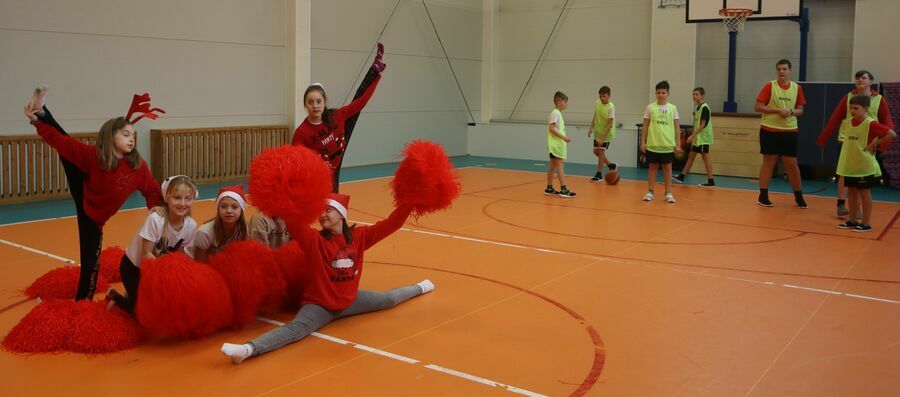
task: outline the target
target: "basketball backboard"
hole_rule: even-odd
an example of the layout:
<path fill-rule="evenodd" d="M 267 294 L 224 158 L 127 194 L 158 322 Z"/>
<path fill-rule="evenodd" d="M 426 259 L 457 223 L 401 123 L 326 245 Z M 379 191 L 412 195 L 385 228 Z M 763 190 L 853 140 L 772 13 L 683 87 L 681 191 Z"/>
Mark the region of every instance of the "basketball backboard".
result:
<path fill-rule="evenodd" d="M 686 23 L 722 22 L 719 11 L 724 8 L 745 8 L 754 11 L 747 20 L 764 20 L 795 19 L 800 18 L 804 0 L 686 0 Z"/>

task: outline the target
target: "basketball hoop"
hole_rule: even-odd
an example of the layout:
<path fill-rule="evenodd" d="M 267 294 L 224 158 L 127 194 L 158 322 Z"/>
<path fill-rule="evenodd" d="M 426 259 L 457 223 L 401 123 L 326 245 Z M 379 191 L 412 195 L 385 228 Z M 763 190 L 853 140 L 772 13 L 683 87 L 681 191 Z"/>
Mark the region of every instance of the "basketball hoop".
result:
<path fill-rule="evenodd" d="M 728 32 L 737 32 L 742 31 L 747 18 L 754 12 L 750 9 L 738 8 L 725 8 L 720 10 L 719 9 L 719 14 L 722 18 L 724 30 Z"/>

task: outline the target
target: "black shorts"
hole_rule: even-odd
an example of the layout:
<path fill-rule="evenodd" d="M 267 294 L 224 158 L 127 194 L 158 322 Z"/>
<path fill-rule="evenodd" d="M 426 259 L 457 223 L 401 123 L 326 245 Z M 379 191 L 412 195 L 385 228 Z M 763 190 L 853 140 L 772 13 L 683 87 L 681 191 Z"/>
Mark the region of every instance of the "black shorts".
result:
<path fill-rule="evenodd" d="M 710 146 L 709 144 L 706 144 L 702 145 L 693 145 L 691 148 L 691 152 L 698 153 L 709 153 Z"/>
<path fill-rule="evenodd" d="M 761 128 L 759 133 L 760 153 L 767 155 L 780 155 L 790 157 L 796 157 L 798 148 L 798 132 L 773 132 L 767 131 Z"/>
<path fill-rule="evenodd" d="M 609 147 L 611 142 L 605 142 L 601 143 L 596 140 L 594 140 L 593 143 L 594 148 L 599 148 L 602 150 L 607 150 Z"/>
<path fill-rule="evenodd" d="M 844 176 L 844 186 L 849 188 L 862 189 L 871 189 L 871 187 L 878 184 L 879 178 L 873 175 L 862 177 L 852 177 Z"/>
<path fill-rule="evenodd" d="M 654 152 L 647 150 L 645 154 L 648 163 L 651 164 L 655 163 L 658 164 L 668 164 L 674 162 L 674 153 L 660 153 Z"/>
<path fill-rule="evenodd" d="M 551 153 L 547 153 L 549 154 L 549 158 L 552 159 L 560 159 L 562 158 L 558 157 Z"/>

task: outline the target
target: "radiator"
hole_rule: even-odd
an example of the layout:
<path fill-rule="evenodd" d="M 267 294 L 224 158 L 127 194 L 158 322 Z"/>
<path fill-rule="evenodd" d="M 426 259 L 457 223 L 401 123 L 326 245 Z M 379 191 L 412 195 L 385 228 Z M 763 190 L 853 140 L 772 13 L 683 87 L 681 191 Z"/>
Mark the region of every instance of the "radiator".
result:
<path fill-rule="evenodd" d="M 65 198 L 69 197 L 68 186 L 63 168 L 60 162 L 58 153 L 43 141 L 38 135 L 0 136 L 0 204 L 5 204 Z M 79 133 L 70 135 L 77 140 L 93 146 L 96 139 L 97 133 Z"/>

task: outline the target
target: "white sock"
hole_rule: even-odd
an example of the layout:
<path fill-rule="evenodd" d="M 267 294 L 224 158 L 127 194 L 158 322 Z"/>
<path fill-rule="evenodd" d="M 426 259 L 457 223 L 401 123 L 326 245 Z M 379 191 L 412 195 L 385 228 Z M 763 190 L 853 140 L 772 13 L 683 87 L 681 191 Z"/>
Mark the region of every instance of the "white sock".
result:
<path fill-rule="evenodd" d="M 35 89 L 31 103 L 32 110 L 37 110 L 37 114 L 41 116 L 45 114 L 43 107 L 45 103 L 45 95 L 48 88 L 46 85 L 40 85 Z"/>
<path fill-rule="evenodd" d="M 433 282 L 427 279 L 426 279 L 415 284 L 421 288 L 423 294 L 427 293 L 435 289 L 435 286 Z"/>
<path fill-rule="evenodd" d="M 251 356 L 253 352 L 252 346 L 248 344 L 236 344 L 224 343 L 221 348 L 222 353 L 231 358 L 232 362 L 235 364 L 239 364 L 243 361 Z"/>

